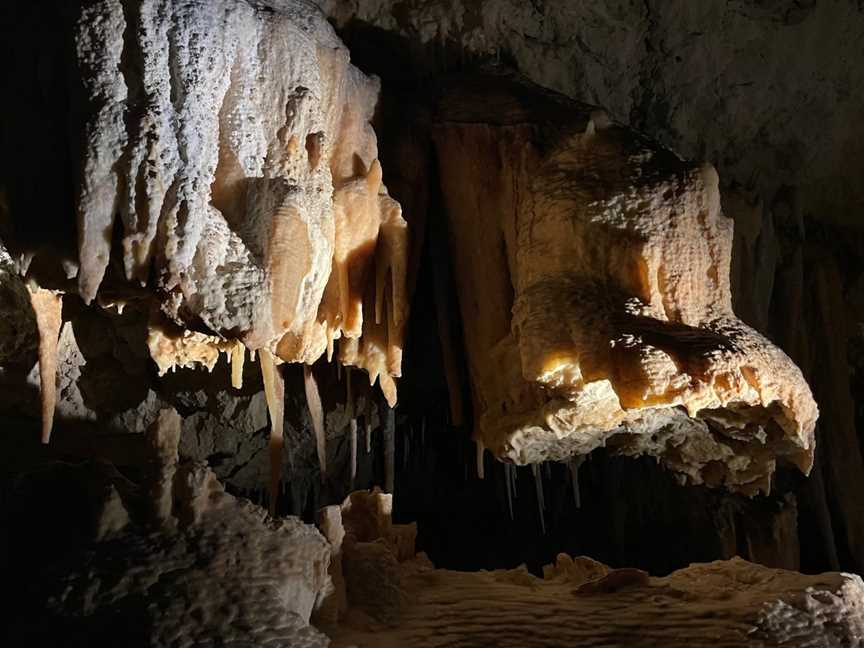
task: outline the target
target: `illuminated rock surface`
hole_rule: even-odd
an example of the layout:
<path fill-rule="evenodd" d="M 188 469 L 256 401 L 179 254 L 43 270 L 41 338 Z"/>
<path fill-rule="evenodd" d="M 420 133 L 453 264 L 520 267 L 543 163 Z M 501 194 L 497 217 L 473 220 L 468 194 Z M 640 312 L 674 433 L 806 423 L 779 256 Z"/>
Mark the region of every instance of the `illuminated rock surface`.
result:
<path fill-rule="evenodd" d="M 501 645 L 861 645 L 862 580 L 839 569 L 861 571 L 864 469 L 860 449 L 864 239 L 855 231 L 862 188 L 855 160 L 861 159 L 861 9 L 850 3 L 625 0 L 609 3 L 431 0 L 49 0 L 4 4 L 0 184 L 0 588 L 9 613 L 0 628 L 2 645 Z M 606 108 L 611 115 L 501 74 L 450 77 L 481 60 Z M 403 339 L 411 341 L 396 411 L 396 379 L 402 372 Z"/>
<path fill-rule="evenodd" d="M 521 464 L 564 458 L 608 445 L 625 454 L 657 456 L 692 483 L 718 485 L 746 493 L 768 491 L 778 455 L 808 472 L 812 462 L 817 407 L 800 371 L 781 350 L 733 315 L 729 280 L 733 222 L 722 213 L 715 169 L 686 162 L 625 127 L 611 122 L 604 112 L 506 76 L 493 74 L 454 82 L 443 92 L 434 133 L 445 200 L 477 419 L 475 435 L 496 457 Z"/>
<path fill-rule="evenodd" d="M 74 21 L 74 44 L 82 84 L 80 180 L 74 192 L 78 226 L 77 257 L 62 268 L 86 303 L 102 297 L 109 283 L 113 301 L 136 293 L 131 284 L 150 287 L 159 306 L 151 319 L 151 352 L 161 371 L 198 362 L 212 368 L 220 349 L 229 353 L 237 339 L 253 350 L 268 349 L 283 361 L 312 363 L 342 339 L 351 347 L 339 359 L 367 369 L 373 382 L 379 378 L 391 405 L 396 399 L 394 379 L 401 371 L 402 325 L 407 313 L 405 286 L 407 228 L 399 204 L 387 194 L 371 121 L 380 84 L 350 64 L 348 52 L 319 11 L 305 2 L 249 3 L 239 0 L 179 3 L 102 1 L 83 4 Z M 58 262 L 25 245 L 15 252 L 24 269 Z M 47 271 L 45 281 L 65 290 L 70 287 Z M 12 211 L 12 221 L 31 217 Z"/>
<path fill-rule="evenodd" d="M 588 558 L 563 555 L 538 578 L 523 569 L 472 572 L 436 570 L 423 554 L 414 555 L 414 526 L 392 525 L 389 518 L 390 496 L 378 493 L 353 493 L 341 507 L 341 525 L 336 524 L 338 507 L 325 516 L 324 534 L 341 545 L 341 573 L 333 582 L 345 582 L 347 607 L 338 626 L 321 625 L 334 639 L 334 646 L 565 646 L 585 645 L 598 646 L 858 646 L 864 639 L 864 582 L 856 575 L 836 573 L 809 576 L 767 568 L 739 559 L 694 565 L 657 579 L 638 569 L 612 569 Z"/>
<path fill-rule="evenodd" d="M 66 549 L 45 558 L 31 584 L 45 602 L 46 623 L 12 628 L 16 641 L 34 641 L 39 645 L 104 645 L 115 642 L 134 646 L 211 645 L 216 640 L 232 645 L 327 646 L 326 638 L 308 625 L 310 614 L 331 588 L 327 570 L 330 548 L 318 531 L 295 518 L 273 519 L 260 507 L 227 494 L 206 464 L 191 461 L 178 464 L 179 416 L 171 410 L 162 410 L 157 423 L 146 433 L 149 453 L 141 458 L 144 478 L 140 484 L 129 481 L 110 464 L 94 462 L 56 471 L 67 478 L 66 487 L 86 486 L 90 501 L 80 501 L 80 511 L 89 511 L 91 535 L 82 552 L 70 555 Z"/>

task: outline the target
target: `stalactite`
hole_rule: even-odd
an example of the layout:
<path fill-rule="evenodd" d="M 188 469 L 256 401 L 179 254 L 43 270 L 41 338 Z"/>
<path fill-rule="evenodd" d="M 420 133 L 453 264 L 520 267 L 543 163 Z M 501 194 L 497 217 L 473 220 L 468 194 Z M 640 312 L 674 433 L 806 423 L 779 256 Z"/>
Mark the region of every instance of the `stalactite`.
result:
<path fill-rule="evenodd" d="M 357 450 L 358 442 L 358 427 L 356 418 L 352 418 L 349 423 L 350 445 L 350 468 L 351 472 L 350 476 L 351 480 L 351 490 L 354 490 L 358 466 L 358 454 Z"/>
<path fill-rule="evenodd" d="M 40 390 L 42 418 L 41 443 L 48 444 L 52 430 L 56 397 L 57 346 L 62 319 L 62 296 L 58 293 L 36 287 L 29 290 L 31 304 L 35 314 L 38 333 L 38 358 L 40 377 Z"/>
<path fill-rule="evenodd" d="M 453 314 L 451 310 L 452 290 L 449 284 L 449 269 L 446 237 L 436 227 L 432 227 L 432 250 L 437 259 L 433 266 L 433 283 L 437 328 L 441 349 L 445 378 L 447 383 L 451 425 L 461 426 L 463 422 L 462 379 L 457 350 L 453 340 L 452 330 Z"/>
<path fill-rule="evenodd" d="M 354 418 L 355 414 L 354 411 L 355 409 L 353 396 L 352 379 L 350 367 L 345 367 L 346 377 L 346 413 L 350 418 Z"/>
<path fill-rule="evenodd" d="M 316 446 L 320 467 L 322 482 L 326 479 L 327 470 L 326 457 L 326 441 L 323 410 L 322 404 L 318 387 L 311 365 L 304 365 L 304 383 L 305 393 L 316 438 Z"/>
<path fill-rule="evenodd" d="M 270 469 L 269 510 L 271 515 L 275 515 L 278 498 L 280 480 L 282 467 L 284 411 L 284 380 L 279 368 L 275 363 L 274 357 L 269 350 L 263 349 L 260 352 L 260 361 L 267 403 L 271 421 L 271 431 L 269 441 Z"/>
<path fill-rule="evenodd" d="M 581 506 L 581 501 L 580 490 L 578 480 L 578 475 L 579 469 L 585 458 L 584 456 L 574 456 L 568 463 L 568 469 L 570 474 L 575 506 L 578 510 Z"/>
<path fill-rule="evenodd" d="M 785 457 L 807 474 L 812 464 L 817 407 L 800 371 L 784 353 L 734 316 L 729 272 L 733 238 L 732 219 L 722 213 L 717 172 L 711 166 L 687 162 L 589 108 L 502 72 L 483 76 L 467 75 L 445 85 L 438 103 L 433 134 L 447 224 L 474 404 L 475 433 L 495 455 L 524 465 L 585 454 L 614 437 L 616 454 L 658 455 L 693 484 L 721 485 L 746 495 L 767 491 L 778 457 Z M 491 105 L 485 89 L 493 85 L 512 110 L 504 120 L 497 102 Z"/>
<path fill-rule="evenodd" d="M 513 507 L 513 478 L 511 474 L 514 470 L 514 465 L 505 463 L 504 466 L 504 476 L 506 489 L 508 509 L 511 522 L 514 518 Z"/>
<path fill-rule="evenodd" d="M 385 476 L 385 491 L 392 494 L 394 491 L 395 469 L 395 410 L 392 408 L 387 408 L 386 423 L 384 427 Z"/>
<path fill-rule="evenodd" d="M 358 427 L 355 409 L 355 405 L 352 387 L 352 372 L 350 367 L 345 367 L 346 387 L 346 412 L 350 418 L 349 425 L 350 459 L 350 478 L 351 490 L 354 491 L 356 477 L 358 468 L 357 450 L 358 440 Z"/>
<path fill-rule="evenodd" d="M 543 489 L 542 478 L 537 464 L 532 464 L 532 471 L 535 482 L 538 511 L 542 534 L 545 535 L 546 531 L 544 509 L 545 507 Z"/>
<path fill-rule="evenodd" d="M 365 441 L 366 452 L 367 454 L 371 452 L 372 431 L 372 414 L 373 408 L 372 399 L 367 395 L 365 412 L 364 417 Z"/>
<path fill-rule="evenodd" d="M 238 339 L 230 351 L 231 377 L 232 386 L 237 389 L 242 389 L 243 381 L 243 370 L 245 358 L 245 347 Z"/>

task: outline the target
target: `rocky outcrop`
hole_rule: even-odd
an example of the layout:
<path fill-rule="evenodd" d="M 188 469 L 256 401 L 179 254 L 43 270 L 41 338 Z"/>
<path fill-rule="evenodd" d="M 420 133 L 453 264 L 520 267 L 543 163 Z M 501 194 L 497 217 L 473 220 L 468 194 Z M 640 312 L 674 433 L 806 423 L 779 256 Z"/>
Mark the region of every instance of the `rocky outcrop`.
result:
<path fill-rule="evenodd" d="M 260 507 L 225 493 L 212 471 L 203 462 L 178 462 L 180 419 L 174 410 L 163 410 L 146 435 L 146 453 L 140 457 L 141 483 L 130 482 L 109 463 L 80 464 L 64 472 L 61 465 L 53 468 L 68 480 L 55 482 L 77 491 L 83 487 L 88 496 L 77 500 L 75 511 L 88 516 L 90 534 L 80 544 L 67 537 L 68 546 L 30 567 L 29 590 L 26 595 L 44 603 L 42 623 L 13 623 L 9 636 L 14 643 L 32 642 L 41 645 L 85 645 L 119 643 L 138 646 L 205 645 L 215 640 L 242 645 L 327 646 L 328 640 L 308 624 L 311 614 L 332 589 L 327 571 L 331 547 L 315 529 L 296 518 L 273 519 Z M 48 507 L 46 512 L 54 510 L 49 502 L 34 502 Z M 44 472 L 33 480 L 45 479 L 49 472 Z"/>
<path fill-rule="evenodd" d="M 736 315 L 783 349 L 801 369 L 819 405 L 816 462 L 808 480 L 779 465 L 771 497 L 750 502 L 697 489 L 675 489 L 660 466 L 616 460 L 595 462 L 583 481 L 588 509 L 547 511 L 546 536 L 524 534 L 525 525 L 500 525 L 520 537 L 519 547 L 545 545 L 542 561 L 549 562 L 560 545 L 661 571 L 737 551 L 753 559 L 798 568 L 797 561 L 785 562 L 800 551 L 802 567 L 809 571 L 845 568 L 861 572 L 864 554 L 857 540 L 864 518 L 854 493 L 860 492 L 862 408 L 854 403 L 862 385 L 860 285 L 862 183 L 855 161 L 864 149 L 864 129 L 854 116 L 864 111 L 864 73 L 857 63 L 864 13 L 860 4 L 775 1 L 758 4 L 715 0 L 698 3 L 627 0 L 615 4 L 501 0 L 458 1 L 320 0 L 358 64 L 383 76 L 383 104 L 399 115 L 429 87 L 427 79 L 484 61 L 515 69 L 537 84 L 603 107 L 610 115 L 686 158 L 711 161 L 720 174 L 722 211 L 735 221 L 732 296 Z M 384 160 L 399 159 L 412 172 L 423 165 L 428 106 L 422 105 L 403 124 L 402 148 L 383 133 Z M 797 503 L 798 520 L 788 537 L 789 547 L 772 554 L 771 543 L 750 554 L 742 536 L 771 524 L 765 512 L 783 508 Z M 441 333 L 447 361 L 461 358 L 457 304 L 436 298 L 436 310 L 450 330 Z M 490 486 L 468 480 L 453 486 L 449 502 L 489 496 Z M 445 229 L 435 196 L 429 202 L 429 238 Z M 443 286 L 449 285 L 447 257 L 440 245 L 431 255 Z M 424 521 L 432 545 L 447 531 L 433 520 L 453 512 L 438 511 Z M 488 535 L 477 526 L 474 564 L 484 564 Z M 654 539 L 650 558 L 633 535 L 643 536 L 647 524 Z M 428 474 L 454 470 L 440 453 Z M 401 202 L 425 194 L 390 186 Z M 451 395 L 451 421 L 458 422 L 460 392 Z M 498 516 L 509 515 L 497 476 Z M 512 547 L 511 559 L 526 560 L 537 555 Z M 418 504 L 418 513 L 435 507 L 431 497 Z M 474 515 L 468 506 L 461 513 L 468 520 Z M 682 528 L 691 528 L 688 541 L 681 536 Z"/>
<path fill-rule="evenodd" d="M 140 458 L 141 480 L 132 483 L 107 462 L 60 466 L 27 476 L 21 486 L 32 496 L 41 493 L 38 483 L 75 490 L 76 513 L 86 512 L 89 524 L 85 537 L 67 536 L 63 545 L 47 555 L 25 554 L 28 583 L 20 600 L 38 602 L 39 610 L 24 610 L 6 636 L 14 642 L 64 646 L 111 642 L 134 646 L 211 645 L 214 641 L 246 645 L 311 646 L 460 646 L 464 645 L 565 646 L 587 642 L 599 645 L 730 646 L 811 645 L 856 646 L 864 629 L 864 582 L 856 575 L 833 573 L 809 576 L 759 566 L 739 559 L 694 565 L 659 579 L 637 569 L 612 569 L 588 558 L 562 555 L 538 577 L 523 568 L 465 573 L 434 568 L 424 554 L 415 554 L 416 525 L 392 524 L 392 495 L 377 490 L 354 492 L 341 504 L 322 509 L 317 520 L 322 533 L 294 518 L 274 519 L 258 506 L 225 493 L 205 463 L 178 461 L 179 416 L 165 409 L 145 435 L 148 449 Z M 32 502 L 62 520 L 63 511 L 38 497 Z M 38 529 L 16 528 L 16 535 L 29 539 Z M 27 616 L 37 611 L 41 622 L 33 625 Z"/>
<path fill-rule="evenodd" d="M 732 221 L 721 212 L 717 173 L 710 167 L 685 162 L 593 109 L 499 73 L 453 81 L 442 91 L 434 133 L 475 404 L 476 440 L 499 458 L 521 464 L 585 454 L 606 444 L 627 455 L 652 454 L 694 484 L 723 485 L 743 493 L 768 492 L 777 457 L 785 458 L 807 473 L 811 465 L 817 409 L 803 376 L 784 353 L 733 315 L 729 275 L 732 247 Z"/>
<path fill-rule="evenodd" d="M 342 572 L 333 580 L 347 588 L 340 622 L 321 625 L 333 637 L 335 646 L 458 646 L 481 645 L 512 646 L 632 645 L 685 646 L 858 645 L 864 630 L 864 583 L 859 576 L 837 573 L 805 576 L 789 571 L 770 569 L 739 559 L 694 565 L 658 579 L 636 569 L 612 569 L 588 558 L 562 555 L 538 578 L 523 568 L 485 572 L 460 572 L 435 569 L 423 554 L 414 555 L 414 528 L 389 523 L 389 496 L 378 493 L 354 493 L 340 506 L 327 511 L 322 528 L 330 541 L 341 544 L 343 558 L 331 566 Z"/>
<path fill-rule="evenodd" d="M 87 303 L 97 296 L 112 254 L 122 263 L 125 279 L 151 285 L 159 294 L 162 314 L 184 328 L 203 325 L 217 339 L 190 340 L 172 363 L 172 345 L 150 344 L 162 369 L 196 359 L 188 346 L 218 346 L 220 338 L 240 339 L 252 350 L 265 349 L 290 362 L 314 362 L 340 338 L 359 340 L 351 361 L 369 369 L 395 401 L 390 375 L 398 375 L 399 328 L 406 311 L 404 288 L 405 223 L 398 204 L 387 195 L 371 125 L 379 84 L 349 64 L 348 53 L 320 14 L 301 2 L 256 5 L 234 0 L 167 5 L 156 2 L 130 3 L 108 0 L 83 6 L 74 35 L 88 106 L 80 188 L 76 199 L 79 225 L 78 291 Z M 373 325 L 389 326 L 389 333 L 363 336 L 366 284 L 371 284 Z M 118 211 L 122 235 L 116 250 L 108 236 Z M 372 359 L 379 347 L 391 363 Z"/>
<path fill-rule="evenodd" d="M 161 374 L 178 367 L 214 366 L 223 352 L 231 359 L 234 386 L 240 386 L 246 349 L 272 355 L 274 362 L 312 363 L 324 354 L 367 371 L 372 384 L 378 381 L 391 406 L 395 404 L 406 315 L 407 226 L 398 203 L 387 194 L 371 121 L 380 84 L 350 64 L 348 53 L 320 12 L 304 2 L 252 3 L 236 0 L 182 3 L 102 1 L 10 10 L 10 23 L 49 24 L 72 51 L 75 68 L 63 56 L 51 61 L 67 82 L 51 88 L 53 100 L 72 106 L 67 126 L 74 184 L 66 209 L 77 213 L 77 253 L 68 255 L 68 241 L 54 241 L 53 218 L 30 210 L 28 182 L 5 170 L 1 237 L 17 269 L 34 286 L 43 380 L 44 440 L 49 436 L 56 397 L 52 391 L 59 326 L 43 327 L 47 290 L 78 294 L 85 303 L 122 311 L 130 303 L 139 304 L 147 322 L 146 345 Z M 277 369 L 272 380 L 275 394 L 283 377 Z"/>

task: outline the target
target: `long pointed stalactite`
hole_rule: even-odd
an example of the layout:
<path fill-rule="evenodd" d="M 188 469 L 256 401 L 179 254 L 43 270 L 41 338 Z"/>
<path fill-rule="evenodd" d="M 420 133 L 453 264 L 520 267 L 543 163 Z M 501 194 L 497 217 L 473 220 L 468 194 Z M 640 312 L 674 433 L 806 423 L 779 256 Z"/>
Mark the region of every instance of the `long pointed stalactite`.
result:
<path fill-rule="evenodd" d="M 243 383 L 243 371 L 245 359 L 245 347 L 240 341 L 236 341 L 234 345 L 229 352 L 230 356 L 231 376 L 232 386 L 236 389 L 242 389 Z"/>
<path fill-rule="evenodd" d="M 32 286 L 29 290 L 31 304 L 35 315 L 38 332 L 38 357 L 40 380 L 41 413 L 42 417 L 41 440 L 43 444 L 49 443 L 53 424 L 56 401 L 57 347 L 62 318 L 62 294 Z"/>
<path fill-rule="evenodd" d="M 386 422 L 384 426 L 384 437 L 385 479 L 385 491 L 391 494 L 394 492 L 395 482 L 395 410 L 392 408 L 388 408 L 386 414 Z"/>
<path fill-rule="evenodd" d="M 311 365 L 304 365 L 304 388 L 313 428 L 316 439 L 316 449 L 320 467 L 321 481 L 325 481 L 327 473 L 326 434 L 322 403 L 317 383 Z"/>
<path fill-rule="evenodd" d="M 352 384 L 352 372 L 350 367 L 345 367 L 346 385 L 346 412 L 349 417 L 350 471 L 350 485 L 352 491 L 354 488 L 357 472 L 358 427 Z"/>
<path fill-rule="evenodd" d="M 267 404 L 271 422 L 271 429 L 269 440 L 270 476 L 269 493 L 269 510 L 271 515 L 275 515 L 277 508 L 280 481 L 281 477 L 284 442 L 284 401 L 285 393 L 284 380 L 279 366 L 275 364 L 274 356 L 267 350 L 262 349 L 259 354 Z"/>

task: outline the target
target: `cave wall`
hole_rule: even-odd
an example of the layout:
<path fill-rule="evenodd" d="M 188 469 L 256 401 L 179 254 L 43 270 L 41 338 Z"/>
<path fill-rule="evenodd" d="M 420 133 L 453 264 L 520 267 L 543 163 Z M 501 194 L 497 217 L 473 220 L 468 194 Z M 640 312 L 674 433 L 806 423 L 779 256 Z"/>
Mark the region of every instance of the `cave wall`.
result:
<path fill-rule="evenodd" d="M 429 0 L 320 2 L 361 71 L 381 76 L 383 91 L 375 121 L 389 192 L 400 201 L 413 228 L 408 283 L 415 291 L 396 426 L 396 517 L 420 521 L 420 544 L 438 564 L 466 568 L 548 564 L 557 552 L 587 553 L 613 565 L 636 565 L 662 574 L 693 561 L 740 555 L 765 564 L 809 570 L 864 568 L 864 514 L 855 498 L 864 486 L 861 457 L 864 295 L 861 162 L 864 145 L 864 72 L 859 65 L 864 14 L 862 2 L 610 2 L 600 3 Z M 432 118 L 427 92 L 438 77 L 479 63 L 492 63 L 515 69 L 535 82 L 607 109 L 611 115 L 688 158 L 709 160 L 720 172 L 724 211 L 736 220 L 732 292 L 737 314 L 782 347 L 804 371 L 821 408 L 816 468 L 809 480 L 781 471 L 772 496 L 753 500 L 679 485 L 652 461 L 612 458 L 598 451 L 578 470 L 579 509 L 566 465 L 518 469 L 512 517 L 508 510 L 504 468 L 487 460 L 486 480 L 477 480 L 460 325 L 447 244 L 447 222 L 429 134 Z M 146 314 L 108 309 L 95 316 L 70 298 L 60 349 L 88 360 L 81 382 L 75 360 L 65 364 L 76 387 L 62 391 L 57 440 L 61 457 L 81 456 L 79 430 L 112 435 L 145 429 L 165 404 L 184 414 L 183 457 L 209 460 L 229 489 L 259 498 L 266 483 L 266 406 L 255 366 L 242 393 L 231 392 L 228 367 L 221 363 L 212 373 L 185 369 L 158 379 L 136 333 Z M 4 129 L 4 176 L 27 195 L 28 207 L 46 214 L 41 227 L 55 249 L 74 255 L 73 179 L 67 168 L 79 153 L 67 133 L 76 102 L 64 59 L 71 49 L 62 27 L 69 16 L 62 9 L 46 20 L 34 6 L 6 8 L 5 25 L 32 28 L 33 36 L 6 41 L 26 45 L 6 53 L 28 72 L 4 75 L 4 89 L 23 100 L 8 107 L 9 123 L 29 123 L 30 129 Z M 339 501 L 348 490 L 349 419 L 344 403 L 346 387 L 331 366 L 316 366 L 326 411 L 332 481 L 321 487 L 312 426 L 298 373 L 288 376 L 285 512 L 310 514 L 320 503 Z M 2 372 L 8 426 L 32 440 L 38 427 L 32 328 L 16 348 L 24 359 Z M 375 433 L 372 453 L 362 452 L 357 487 L 386 482 L 384 436 Z M 545 484 L 545 519 L 540 527 L 536 482 Z M 15 310 L 22 293 L 4 282 L 3 295 Z M 377 430 L 381 399 L 375 395 L 375 407 L 363 410 Z M 2 344 L 33 324 L 23 321 Z M 64 455 L 63 438 L 71 438 L 72 448 Z"/>
<path fill-rule="evenodd" d="M 604 109 L 687 158 L 713 162 L 720 176 L 723 211 L 736 221 L 732 276 L 735 313 L 781 346 L 803 370 L 822 412 L 818 426 L 816 467 L 808 480 L 780 470 L 773 495 L 753 501 L 678 486 L 646 460 L 636 466 L 598 454 L 581 469 L 582 509 L 575 511 L 564 472 L 551 482 L 561 493 L 548 494 L 546 507 L 560 506 L 558 523 L 546 513 L 547 532 L 568 546 L 590 550 L 613 564 L 643 564 L 664 571 L 707 556 L 744 555 L 768 564 L 819 570 L 838 566 L 860 570 L 864 564 L 864 513 L 854 494 L 863 488 L 861 394 L 862 215 L 864 127 L 857 118 L 864 111 L 860 35 L 864 28 L 864 5 L 859 2 L 319 2 L 351 49 L 355 63 L 382 76 L 385 91 L 379 106 L 382 159 L 398 160 L 406 176 L 396 180 L 390 189 L 403 202 L 415 199 L 415 213 L 428 204 L 426 258 L 441 270 L 432 277 L 420 279 L 420 290 L 437 296 L 436 315 L 447 320 L 442 327 L 444 374 L 450 357 L 459 357 L 458 306 L 441 302 L 442 285 L 452 288 L 452 271 L 440 254 L 448 220 L 442 205 L 416 189 L 418 172 L 430 177 L 435 174 L 421 168 L 434 162 L 427 143 L 431 118 L 423 97 L 439 76 L 481 63 L 515 69 L 533 81 Z M 477 533 L 475 560 L 489 560 L 484 550 L 503 532 L 520 534 L 520 546 L 546 546 L 547 555 L 556 541 L 541 532 L 537 512 L 528 505 L 508 524 L 502 476 L 492 484 L 463 485 L 446 491 L 487 511 Z M 401 500 L 414 517 L 436 519 L 435 497 Z M 414 329 L 408 348 L 437 344 L 434 332 Z M 423 484 L 445 469 L 440 458 L 461 453 L 435 452 Z M 448 545 L 445 522 L 425 537 L 435 547 Z M 534 562 L 537 556 L 503 550 L 498 559 Z M 521 477 L 529 484 L 517 510 L 533 497 L 533 475 Z M 448 419 L 441 422 L 442 434 L 453 433 Z M 406 475 L 407 488 L 422 481 Z"/>

